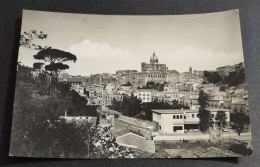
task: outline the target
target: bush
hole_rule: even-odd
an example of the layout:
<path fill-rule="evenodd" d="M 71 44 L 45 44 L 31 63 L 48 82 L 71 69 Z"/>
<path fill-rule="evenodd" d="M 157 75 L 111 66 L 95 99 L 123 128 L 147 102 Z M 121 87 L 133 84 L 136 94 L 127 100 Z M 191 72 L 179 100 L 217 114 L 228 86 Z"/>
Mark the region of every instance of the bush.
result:
<path fill-rule="evenodd" d="M 229 148 L 229 150 L 236 153 L 244 156 L 248 156 L 252 154 L 252 149 L 247 147 L 247 143 L 243 142 L 241 143 L 232 144 Z"/>

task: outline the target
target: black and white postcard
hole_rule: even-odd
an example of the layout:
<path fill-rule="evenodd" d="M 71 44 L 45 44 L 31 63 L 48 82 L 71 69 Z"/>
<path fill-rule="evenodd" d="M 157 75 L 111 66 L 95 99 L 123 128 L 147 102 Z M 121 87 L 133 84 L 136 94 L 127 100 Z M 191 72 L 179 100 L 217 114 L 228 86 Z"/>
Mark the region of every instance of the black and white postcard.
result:
<path fill-rule="evenodd" d="M 245 68 L 238 9 L 224 12 L 188 15 L 101 15 L 60 13 L 24 10 L 23 14 L 19 53 L 18 57 L 10 150 L 10 156 L 27 157 L 60 158 L 84 158 L 88 159 L 119 158 L 204 158 L 249 156 L 253 153 L 249 113 L 248 95 L 245 74 Z"/>

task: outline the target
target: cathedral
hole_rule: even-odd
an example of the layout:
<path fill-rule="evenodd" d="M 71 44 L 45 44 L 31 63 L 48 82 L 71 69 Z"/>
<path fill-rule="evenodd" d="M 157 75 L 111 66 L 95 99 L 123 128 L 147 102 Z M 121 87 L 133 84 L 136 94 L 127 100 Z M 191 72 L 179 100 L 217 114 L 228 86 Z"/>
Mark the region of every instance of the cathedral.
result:
<path fill-rule="evenodd" d="M 150 59 L 150 63 L 144 63 L 146 62 L 141 63 L 141 69 L 142 73 L 144 71 L 164 71 L 168 70 L 168 66 L 167 68 L 165 64 L 160 64 L 157 62 L 159 62 L 157 57 L 154 52 Z"/>

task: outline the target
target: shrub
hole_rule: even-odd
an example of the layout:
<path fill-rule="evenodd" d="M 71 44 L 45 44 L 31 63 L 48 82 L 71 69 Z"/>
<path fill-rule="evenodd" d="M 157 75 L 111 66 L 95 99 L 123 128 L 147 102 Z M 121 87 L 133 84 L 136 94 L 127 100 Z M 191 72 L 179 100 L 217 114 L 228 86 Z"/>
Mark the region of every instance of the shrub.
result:
<path fill-rule="evenodd" d="M 252 149 L 247 147 L 247 143 L 243 142 L 241 143 L 237 143 L 230 145 L 229 150 L 236 153 L 244 156 L 248 156 L 252 154 Z"/>

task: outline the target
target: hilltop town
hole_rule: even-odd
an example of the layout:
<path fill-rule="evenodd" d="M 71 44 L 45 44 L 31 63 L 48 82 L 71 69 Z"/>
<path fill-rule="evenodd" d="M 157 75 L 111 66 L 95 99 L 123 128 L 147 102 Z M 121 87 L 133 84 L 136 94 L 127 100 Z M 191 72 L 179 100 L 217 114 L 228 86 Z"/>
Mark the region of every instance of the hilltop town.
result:
<path fill-rule="evenodd" d="M 45 105 L 44 109 L 46 113 L 39 113 L 40 119 L 49 121 L 54 120 L 54 126 L 61 126 L 66 130 L 70 124 L 77 125 L 76 129 L 71 130 L 76 134 L 83 129 L 82 137 L 76 137 L 83 146 L 87 140 L 88 154 L 84 156 L 88 158 L 100 156 L 110 158 L 124 157 L 129 158 L 153 157 L 157 158 L 168 157 L 196 158 L 203 157 L 233 157 L 251 154 L 251 135 L 249 121 L 249 111 L 244 70 L 244 63 L 220 67 L 213 71 L 197 71 L 190 68 L 185 72 L 180 73 L 176 70 L 171 70 L 164 64 L 160 64 L 157 56 L 153 52 L 149 63 L 141 62 L 141 72 L 135 69 L 118 70 L 113 74 L 107 73 L 95 74 L 88 76 L 74 76 L 62 71 L 57 77 L 57 83 L 54 83 L 51 77 L 43 73 L 42 68 L 31 68 L 18 64 L 17 79 L 17 86 L 15 104 L 15 112 L 22 110 L 19 105 L 25 105 L 18 95 L 22 94 L 32 101 L 26 108 L 39 108 L 38 101 Z M 65 120 L 64 124 L 56 125 L 56 119 Z M 13 120 L 25 119 L 17 113 Z M 25 123 L 34 122 L 29 114 Z M 57 157 L 64 156 L 64 150 L 57 153 Z M 64 135 L 63 140 L 69 136 L 61 133 L 55 141 Z M 101 149 L 101 153 L 94 151 L 96 147 Z M 108 149 L 107 153 L 102 152 L 104 148 Z M 89 126 L 96 126 L 91 131 Z M 92 134 L 91 138 L 85 138 Z M 90 153 L 91 147 L 94 152 Z M 26 126 L 20 124 L 16 126 Z"/>
<path fill-rule="evenodd" d="M 73 89 L 88 100 L 88 105 L 99 105 L 104 109 L 112 104 L 113 99 L 122 100 L 124 96 L 129 96 L 134 95 L 144 103 L 151 102 L 155 100 L 171 103 L 175 101 L 179 104 L 190 107 L 198 104 L 199 91 L 202 90 L 210 96 L 208 108 L 215 109 L 227 109 L 231 112 L 239 112 L 248 113 L 248 103 L 247 99 L 248 97 L 246 89 L 245 78 L 241 81 L 234 83 L 232 81 L 228 82 L 231 76 L 240 77 L 240 72 L 244 73 L 244 63 L 240 63 L 227 66 L 219 67 L 214 71 L 206 71 L 208 70 L 201 71 L 193 70 L 191 66 L 186 72 L 179 73 L 177 70 L 169 70 L 166 64 L 160 64 L 157 57 L 154 52 L 150 59 L 150 63 L 141 62 L 141 71 L 133 70 L 119 70 L 114 74 L 105 73 L 99 74 L 94 74 L 86 77 L 80 76 L 72 76 L 65 72 L 59 75 L 58 80 L 61 82 L 70 83 Z M 35 70 L 35 76 L 38 74 Z"/>
<path fill-rule="evenodd" d="M 232 114 L 237 113 L 243 113 L 248 116 L 249 111 L 248 106 L 248 98 L 245 81 L 244 70 L 244 63 L 240 63 L 227 66 L 219 67 L 214 71 L 201 71 L 193 70 L 191 66 L 186 72 L 179 73 L 177 70 L 171 70 L 164 64 L 160 64 L 157 57 L 154 52 L 150 59 L 150 63 L 141 62 L 141 72 L 135 69 L 129 70 L 119 70 L 112 74 L 107 73 L 95 74 L 86 77 L 80 76 L 73 76 L 63 72 L 58 78 L 59 82 L 72 84 L 71 88 L 77 92 L 88 101 L 87 105 L 101 106 L 99 113 L 103 119 L 102 126 L 112 126 L 112 135 L 117 138 L 118 143 L 150 152 L 156 152 L 155 142 L 192 141 L 203 141 L 212 142 L 219 141 L 221 137 L 221 133 L 219 129 L 219 124 L 216 118 L 218 111 L 225 111 L 227 126 L 223 129 L 224 133 L 224 138 L 229 138 L 229 143 L 233 139 L 239 140 L 235 131 L 231 126 L 235 124 L 232 121 Z M 199 104 L 199 93 L 202 89 L 209 96 L 207 108 L 213 116 L 214 126 L 206 133 L 200 133 L 198 112 L 200 107 Z M 124 98 L 129 98 L 132 96 L 139 100 L 142 105 L 143 109 L 134 114 L 127 114 L 115 105 L 121 102 L 121 106 Z M 174 107 L 158 107 L 152 108 L 149 114 L 145 113 L 145 104 L 152 104 L 153 102 L 167 104 Z M 246 141 L 250 140 L 250 134 L 246 133 L 243 139 Z M 76 115 L 76 117 L 81 117 L 84 115 Z M 115 115 L 120 115 L 116 120 Z M 188 157 L 185 152 L 184 157 Z M 65 117 L 70 118 L 66 114 Z M 230 156 L 235 156 L 231 153 Z"/>

